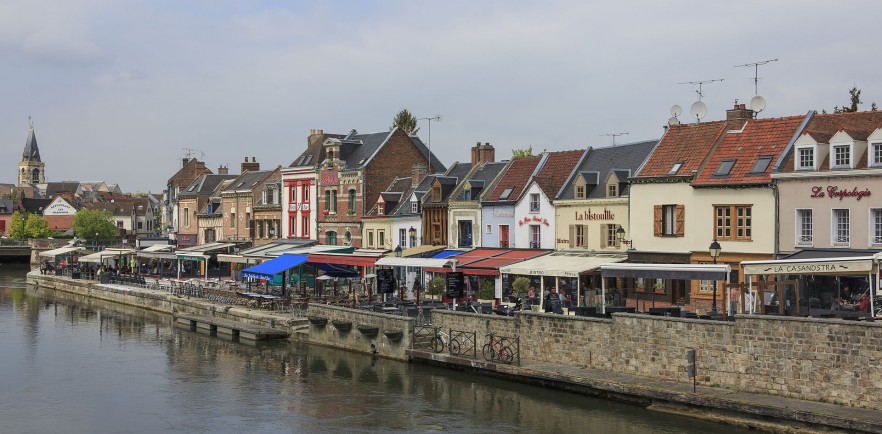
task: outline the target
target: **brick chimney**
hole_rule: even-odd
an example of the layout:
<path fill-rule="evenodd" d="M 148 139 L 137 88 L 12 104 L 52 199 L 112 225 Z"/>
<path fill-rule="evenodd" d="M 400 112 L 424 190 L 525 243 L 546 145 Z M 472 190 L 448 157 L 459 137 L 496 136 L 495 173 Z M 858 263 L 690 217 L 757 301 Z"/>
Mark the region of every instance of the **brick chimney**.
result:
<path fill-rule="evenodd" d="M 222 165 L 218 167 L 218 171 L 217 174 L 220 175 L 228 175 L 228 166 L 224 166 Z"/>
<path fill-rule="evenodd" d="M 474 167 L 481 164 L 495 161 L 495 148 L 488 143 L 481 144 L 481 142 L 477 142 L 477 143 L 471 150 L 471 163 L 472 167 Z"/>
<path fill-rule="evenodd" d="M 240 173 L 244 173 L 248 171 L 252 172 L 260 170 L 260 164 L 256 161 L 255 157 L 251 157 L 251 161 L 249 162 L 247 156 L 242 164 L 241 162 L 241 168 Z"/>
<path fill-rule="evenodd" d="M 320 141 L 324 135 L 324 131 L 321 129 L 310 129 L 310 133 L 308 137 L 308 145 L 312 145 Z"/>
<path fill-rule="evenodd" d="M 412 186 L 417 186 L 427 175 L 427 169 L 426 165 L 418 163 L 412 164 Z"/>
<path fill-rule="evenodd" d="M 753 119 L 753 111 L 746 108 L 745 104 L 735 104 L 733 109 L 727 110 L 727 122 L 726 126 L 727 130 L 741 130 L 748 120 Z"/>

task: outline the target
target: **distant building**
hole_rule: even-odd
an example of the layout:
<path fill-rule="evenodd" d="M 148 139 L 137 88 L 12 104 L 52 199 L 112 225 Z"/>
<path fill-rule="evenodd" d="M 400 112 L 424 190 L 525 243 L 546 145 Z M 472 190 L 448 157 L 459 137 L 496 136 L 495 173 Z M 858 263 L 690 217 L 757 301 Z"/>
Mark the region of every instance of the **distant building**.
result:
<path fill-rule="evenodd" d="M 46 182 L 45 173 L 45 164 L 41 159 L 40 153 L 34 131 L 33 124 L 30 124 L 25 146 L 22 154 L 22 158 L 18 165 L 18 187 L 25 187 L 34 184 L 41 184 Z"/>

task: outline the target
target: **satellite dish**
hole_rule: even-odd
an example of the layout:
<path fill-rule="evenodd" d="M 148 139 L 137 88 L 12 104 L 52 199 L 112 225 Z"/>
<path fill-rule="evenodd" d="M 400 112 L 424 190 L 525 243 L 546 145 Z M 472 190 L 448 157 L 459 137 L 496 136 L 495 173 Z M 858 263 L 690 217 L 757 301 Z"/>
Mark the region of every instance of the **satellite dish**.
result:
<path fill-rule="evenodd" d="M 690 111 L 692 117 L 698 120 L 702 119 L 707 113 L 707 108 L 706 104 L 701 101 L 697 101 L 692 104 Z"/>
<path fill-rule="evenodd" d="M 682 107 L 678 105 L 673 105 L 670 111 L 672 116 L 675 117 L 679 116 L 682 112 Z"/>
<path fill-rule="evenodd" d="M 765 98 L 759 95 L 755 95 L 750 101 L 750 107 L 753 112 L 756 113 L 762 112 L 766 107 L 766 102 Z"/>
<path fill-rule="evenodd" d="M 675 125 L 681 124 L 680 123 L 679 119 L 675 116 L 673 117 L 671 117 L 668 121 L 668 126 Z"/>

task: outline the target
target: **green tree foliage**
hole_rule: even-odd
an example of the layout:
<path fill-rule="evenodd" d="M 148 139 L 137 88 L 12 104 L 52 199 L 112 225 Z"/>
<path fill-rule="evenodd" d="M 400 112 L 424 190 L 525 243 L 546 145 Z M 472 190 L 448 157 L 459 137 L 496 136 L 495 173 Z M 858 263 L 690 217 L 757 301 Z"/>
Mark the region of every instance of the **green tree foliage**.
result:
<path fill-rule="evenodd" d="M 406 109 L 402 109 L 394 118 L 390 130 L 394 129 L 397 127 L 401 129 L 410 136 L 416 135 L 419 130 L 417 126 L 417 120 L 413 114 Z"/>
<path fill-rule="evenodd" d="M 512 149 L 512 155 L 513 153 L 512 159 L 523 158 L 530 157 L 534 155 L 533 151 L 532 146 L 527 147 L 529 148 L 523 149 Z M 547 152 L 547 148 L 538 154 L 539 155 L 543 154 Z"/>
<path fill-rule="evenodd" d="M 13 238 L 27 238 L 25 230 L 25 222 L 27 218 L 27 213 L 23 214 L 17 211 L 15 211 L 12 216 L 10 228 L 10 236 Z"/>
<path fill-rule="evenodd" d="M 837 106 L 834 107 L 834 113 L 843 113 L 858 112 L 858 106 L 864 102 L 861 99 L 861 90 L 856 87 L 849 90 L 850 98 L 850 103 L 841 107 Z M 875 111 L 877 108 L 875 101 L 871 105 L 871 110 Z"/>
<path fill-rule="evenodd" d="M 84 239 L 95 239 L 98 233 L 97 239 L 112 239 L 117 237 L 118 233 L 117 229 L 112 220 L 112 216 L 110 212 L 105 210 L 90 210 L 83 208 L 76 213 L 73 222 L 73 230 L 76 237 Z"/>
<path fill-rule="evenodd" d="M 55 235 L 55 232 L 49 228 L 48 222 L 41 216 L 31 213 L 21 213 L 17 211 L 13 213 L 10 228 L 10 236 L 13 238 L 45 238 Z"/>
<path fill-rule="evenodd" d="M 524 297 L 527 293 L 529 288 L 530 282 L 529 278 L 522 277 L 518 277 L 513 281 L 512 286 L 513 292 L 519 297 Z"/>
<path fill-rule="evenodd" d="M 446 288 L 444 278 L 437 275 L 428 282 L 427 287 L 427 291 L 430 295 L 434 296 L 438 296 L 444 293 Z"/>
<path fill-rule="evenodd" d="M 495 291 L 494 280 L 480 280 L 478 295 L 478 298 L 484 300 L 490 300 L 495 298 Z"/>

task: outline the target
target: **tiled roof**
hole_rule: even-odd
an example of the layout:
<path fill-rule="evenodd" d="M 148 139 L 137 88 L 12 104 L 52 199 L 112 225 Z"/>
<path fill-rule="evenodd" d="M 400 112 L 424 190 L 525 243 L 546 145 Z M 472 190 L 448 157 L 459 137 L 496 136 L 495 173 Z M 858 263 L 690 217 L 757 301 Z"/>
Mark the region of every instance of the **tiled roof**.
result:
<path fill-rule="evenodd" d="M 100 203 L 85 204 L 85 208 L 92 210 L 104 210 L 109 211 L 113 216 L 132 215 L 134 211 L 134 202 L 102 202 Z"/>
<path fill-rule="evenodd" d="M 805 118 L 803 115 L 781 118 L 753 119 L 748 121 L 741 132 L 729 132 L 725 134 L 719 145 L 710 157 L 708 162 L 694 180 L 692 185 L 697 186 L 757 184 L 768 184 L 771 180 L 770 176 L 774 162 L 778 160 L 779 155 L 784 151 Z M 769 157 L 769 162 L 761 173 L 751 173 L 760 157 Z M 735 161 L 727 175 L 720 175 L 716 174 L 722 163 Z"/>
<path fill-rule="evenodd" d="M 862 112 L 839 113 L 821 114 L 814 114 L 803 132 L 808 134 L 819 143 L 829 143 L 830 138 L 839 131 L 854 132 L 871 132 L 882 127 L 882 111 L 866 111 Z M 791 146 L 782 165 L 781 172 L 793 172 L 793 150 Z M 867 162 L 865 154 L 856 164 L 856 168 L 867 168 Z M 825 160 L 820 167 L 829 167 L 829 163 Z"/>
<path fill-rule="evenodd" d="M 671 125 L 658 144 L 645 164 L 636 177 L 655 177 L 692 175 L 693 170 L 698 170 L 708 153 L 724 131 L 726 127 L 726 121 L 716 121 L 697 124 L 685 124 Z M 683 162 L 677 173 L 670 173 L 675 164 Z"/>
<path fill-rule="evenodd" d="M 184 164 L 182 168 L 177 171 L 168 181 L 169 186 L 170 185 L 181 187 L 188 185 L 199 176 L 205 173 L 212 173 L 212 171 L 205 166 L 205 163 L 194 158 L 192 158 Z"/>
<path fill-rule="evenodd" d="M 183 197 L 203 195 L 208 195 L 212 193 L 222 181 L 235 178 L 238 175 L 226 175 L 206 174 L 199 177 L 179 194 L 179 197 Z"/>
<path fill-rule="evenodd" d="M 558 199 L 572 199 L 574 195 L 574 182 L 577 176 L 582 175 L 590 186 L 605 182 L 610 172 L 615 172 L 619 178 L 621 182 L 625 182 L 630 175 L 634 173 L 647 158 L 657 144 L 658 140 L 646 141 L 601 148 L 591 148 L 586 158 L 582 161 L 577 173 L 569 179 L 567 185 Z M 604 188 L 596 188 L 588 191 L 588 198 L 605 198 L 606 192 Z"/>
<path fill-rule="evenodd" d="M 274 171 L 256 171 L 254 172 L 247 172 L 242 174 L 235 178 L 229 186 L 222 191 L 224 192 L 230 192 L 246 190 L 251 191 L 259 183 L 272 173 Z"/>
<path fill-rule="evenodd" d="M 516 201 L 520 196 L 541 159 L 540 155 L 530 157 L 514 159 L 494 189 L 486 196 L 484 200 L 489 202 L 500 201 Z M 500 199 L 501 194 L 508 188 L 512 188 L 512 193 L 505 199 Z"/>
<path fill-rule="evenodd" d="M 550 152 L 545 162 L 539 172 L 533 178 L 548 198 L 555 198 L 566 180 L 568 179 L 583 155 L 587 151 L 583 150 L 575 150 L 571 151 L 566 151 Z"/>

